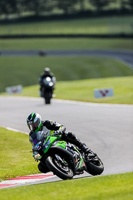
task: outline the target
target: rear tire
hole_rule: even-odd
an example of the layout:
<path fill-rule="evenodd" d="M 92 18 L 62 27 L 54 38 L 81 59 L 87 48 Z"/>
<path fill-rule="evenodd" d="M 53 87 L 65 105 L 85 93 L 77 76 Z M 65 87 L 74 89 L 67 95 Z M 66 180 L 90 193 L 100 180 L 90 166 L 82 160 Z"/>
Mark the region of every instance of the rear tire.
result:
<path fill-rule="evenodd" d="M 87 169 L 88 173 L 89 173 L 94 176 L 96 175 L 100 175 L 104 170 L 104 166 L 102 162 L 98 156 L 96 154 L 96 157 L 94 159 L 90 160 L 89 159 L 85 162 L 86 164 Z"/>
<path fill-rule="evenodd" d="M 57 164 L 57 161 L 55 155 L 54 156 L 50 156 L 46 158 L 45 162 L 48 168 L 56 175 L 62 179 L 66 180 L 67 179 L 72 179 L 74 175 L 73 171 L 71 167 L 67 161 L 65 159 L 65 163 L 66 162 L 68 166 L 67 168 L 68 170 L 65 169 L 65 165 L 64 168 L 64 169 Z"/>

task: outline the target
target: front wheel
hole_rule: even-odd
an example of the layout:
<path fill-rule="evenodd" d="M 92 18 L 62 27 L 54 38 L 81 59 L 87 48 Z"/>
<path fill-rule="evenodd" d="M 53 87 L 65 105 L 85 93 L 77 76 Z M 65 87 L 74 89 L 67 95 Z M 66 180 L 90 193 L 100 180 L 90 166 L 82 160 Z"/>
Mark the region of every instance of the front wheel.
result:
<path fill-rule="evenodd" d="M 60 155 L 56 154 L 55 155 L 47 157 L 45 161 L 46 164 L 49 169 L 56 175 L 62 179 L 72 179 L 74 175 L 73 171 L 67 160 Z"/>
<path fill-rule="evenodd" d="M 45 97 L 44 95 L 45 99 L 45 104 L 50 104 L 51 103 L 52 93 L 53 92 L 48 91 L 50 92 L 46 92 Z"/>
<path fill-rule="evenodd" d="M 50 104 L 51 103 L 51 99 L 47 98 L 45 98 L 45 104 Z"/>

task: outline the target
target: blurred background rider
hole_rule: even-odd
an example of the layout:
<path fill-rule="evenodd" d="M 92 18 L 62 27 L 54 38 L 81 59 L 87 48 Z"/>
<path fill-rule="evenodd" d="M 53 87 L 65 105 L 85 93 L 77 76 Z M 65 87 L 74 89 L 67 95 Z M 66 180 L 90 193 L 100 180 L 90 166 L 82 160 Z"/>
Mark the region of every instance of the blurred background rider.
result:
<path fill-rule="evenodd" d="M 42 93 L 41 93 L 43 86 L 44 88 L 43 79 L 45 79 L 46 77 L 50 77 L 52 80 L 52 81 L 54 84 L 53 91 L 55 88 L 56 79 L 54 75 L 51 71 L 49 67 L 45 68 L 44 69 L 44 73 L 42 73 L 39 79 L 40 89 L 40 96 L 42 96 Z"/>

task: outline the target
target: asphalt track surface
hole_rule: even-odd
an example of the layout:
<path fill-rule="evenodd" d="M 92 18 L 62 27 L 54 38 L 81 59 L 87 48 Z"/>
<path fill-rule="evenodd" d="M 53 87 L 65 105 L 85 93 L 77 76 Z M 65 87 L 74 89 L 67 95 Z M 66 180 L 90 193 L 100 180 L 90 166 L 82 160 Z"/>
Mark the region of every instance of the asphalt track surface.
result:
<path fill-rule="evenodd" d="M 0 56 L 80 56 L 103 57 L 108 57 L 116 59 L 126 63 L 129 67 L 133 69 L 133 51 L 123 50 L 49 50 L 45 51 L 45 50 L 40 51 L 36 50 L 6 50 L 4 51 L 0 51 Z"/>
<path fill-rule="evenodd" d="M 76 134 L 79 139 L 87 144 L 93 151 L 97 153 L 104 163 L 105 169 L 102 175 L 119 174 L 119 173 L 132 172 L 133 170 L 133 117 L 133 105 L 105 104 L 86 103 L 73 101 L 54 100 L 53 98 L 51 105 L 45 105 L 43 99 L 41 98 L 15 97 L 8 97 L 0 96 L 0 126 L 13 128 L 21 131 L 22 132 L 28 133 L 28 129 L 26 123 L 26 119 L 29 114 L 33 112 L 36 112 L 40 114 L 44 120 L 49 119 L 53 120 L 65 125 L 67 127 L 67 131 L 71 131 Z M 46 182 L 57 181 L 62 180 L 55 176 L 54 177 L 45 181 Z M 74 178 L 85 177 L 91 177 L 86 172 L 84 175 L 77 176 Z M 31 185 L 32 184 L 36 184 L 34 181 Z M 42 183 L 41 181 L 37 183 Z"/>

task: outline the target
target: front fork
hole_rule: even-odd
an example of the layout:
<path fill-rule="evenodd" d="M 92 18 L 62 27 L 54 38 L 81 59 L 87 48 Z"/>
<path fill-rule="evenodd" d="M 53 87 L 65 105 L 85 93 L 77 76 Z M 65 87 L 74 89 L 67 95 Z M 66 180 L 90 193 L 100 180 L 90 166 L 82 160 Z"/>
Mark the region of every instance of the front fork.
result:
<path fill-rule="evenodd" d="M 74 159 L 75 163 L 74 162 L 75 166 L 75 174 L 82 174 L 86 167 L 83 157 L 81 154 L 76 148 L 72 149 L 68 147 L 67 150 L 73 154 Z"/>

